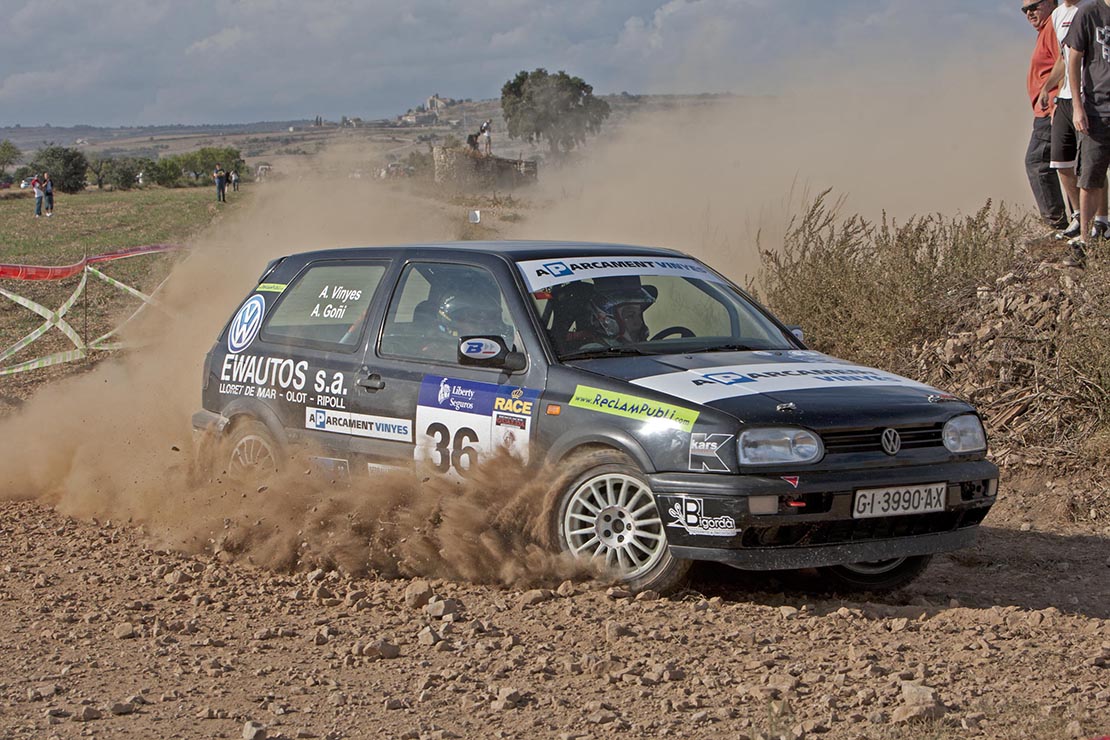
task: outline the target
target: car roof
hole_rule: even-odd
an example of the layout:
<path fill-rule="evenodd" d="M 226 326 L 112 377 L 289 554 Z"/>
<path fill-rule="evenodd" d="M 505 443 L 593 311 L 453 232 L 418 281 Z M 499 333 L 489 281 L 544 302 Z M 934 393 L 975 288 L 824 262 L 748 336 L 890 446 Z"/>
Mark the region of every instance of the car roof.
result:
<path fill-rule="evenodd" d="M 407 253 L 421 252 L 427 255 L 442 251 L 456 256 L 477 254 L 498 255 L 512 261 L 556 257 L 575 257 L 620 255 L 639 256 L 686 257 L 684 253 L 671 249 L 633 245 L 592 242 L 557 241 L 522 241 L 470 241 L 347 247 L 303 252 L 291 256 L 306 261 L 333 259 L 372 258 L 382 251 L 386 250 Z"/>

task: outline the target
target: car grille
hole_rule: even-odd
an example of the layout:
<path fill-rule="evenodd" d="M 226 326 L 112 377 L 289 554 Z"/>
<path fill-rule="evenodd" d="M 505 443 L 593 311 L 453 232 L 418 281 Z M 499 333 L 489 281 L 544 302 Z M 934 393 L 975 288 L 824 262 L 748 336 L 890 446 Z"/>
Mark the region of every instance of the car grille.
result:
<path fill-rule="evenodd" d="M 866 429 L 829 432 L 822 432 L 821 436 L 827 454 L 882 452 L 881 436 L 885 428 Z M 895 427 L 901 437 L 902 449 L 916 449 L 943 446 L 941 423 L 927 426 Z"/>
<path fill-rule="evenodd" d="M 960 511 L 950 511 L 899 517 L 802 523 L 782 526 L 750 527 L 743 532 L 742 546 L 757 548 L 826 545 L 950 532 L 979 524 L 989 509 L 985 507 Z"/>

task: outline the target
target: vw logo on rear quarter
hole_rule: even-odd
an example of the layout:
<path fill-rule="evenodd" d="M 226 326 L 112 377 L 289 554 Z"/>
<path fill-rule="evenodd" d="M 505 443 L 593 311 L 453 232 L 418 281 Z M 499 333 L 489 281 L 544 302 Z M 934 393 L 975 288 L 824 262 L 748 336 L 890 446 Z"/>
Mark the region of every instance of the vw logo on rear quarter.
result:
<path fill-rule="evenodd" d="M 265 310 L 265 299 L 260 295 L 256 294 L 246 301 L 234 317 L 228 331 L 228 348 L 231 353 L 236 354 L 246 349 L 253 341 L 259 330 Z"/>
<path fill-rule="evenodd" d="M 882 432 L 881 439 L 882 448 L 885 453 L 891 456 L 895 455 L 900 451 L 901 445 L 901 439 L 899 433 L 894 428 L 887 428 Z"/>

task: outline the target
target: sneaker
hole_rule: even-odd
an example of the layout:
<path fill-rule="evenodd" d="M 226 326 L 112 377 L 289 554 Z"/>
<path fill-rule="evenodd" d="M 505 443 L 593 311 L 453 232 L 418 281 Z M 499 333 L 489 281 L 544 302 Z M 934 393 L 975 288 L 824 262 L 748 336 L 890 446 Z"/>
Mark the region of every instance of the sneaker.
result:
<path fill-rule="evenodd" d="M 1079 221 L 1078 214 L 1074 214 L 1066 228 L 1057 233 L 1056 238 L 1060 240 L 1065 240 L 1074 238 L 1080 236 L 1081 227 Z"/>
<path fill-rule="evenodd" d="M 1092 223 L 1090 238 L 1093 240 L 1105 240 L 1110 239 L 1110 223 L 1096 221 Z"/>
<path fill-rule="evenodd" d="M 1087 243 L 1078 237 L 1067 241 L 1070 248 L 1070 254 L 1063 259 L 1060 264 L 1066 267 L 1085 268 L 1086 264 L 1086 259 Z"/>

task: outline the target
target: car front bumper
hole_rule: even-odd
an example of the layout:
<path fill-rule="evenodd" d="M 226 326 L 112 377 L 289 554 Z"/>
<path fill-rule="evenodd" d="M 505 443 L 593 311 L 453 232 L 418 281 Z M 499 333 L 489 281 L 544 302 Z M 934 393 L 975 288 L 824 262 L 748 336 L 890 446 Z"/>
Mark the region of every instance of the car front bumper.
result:
<path fill-rule="evenodd" d="M 747 570 L 797 569 L 945 552 L 970 546 L 975 540 L 978 526 L 996 499 L 998 468 L 986 460 L 861 472 L 857 470 L 806 474 L 796 476 L 717 475 L 698 473 L 665 473 L 648 475 L 672 553 L 677 557 L 721 562 Z M 902 487 L 943 482 L 947 484 L 944 511 L 857 519 L 851 515 L 855 491 L 865 488 Z"/>

